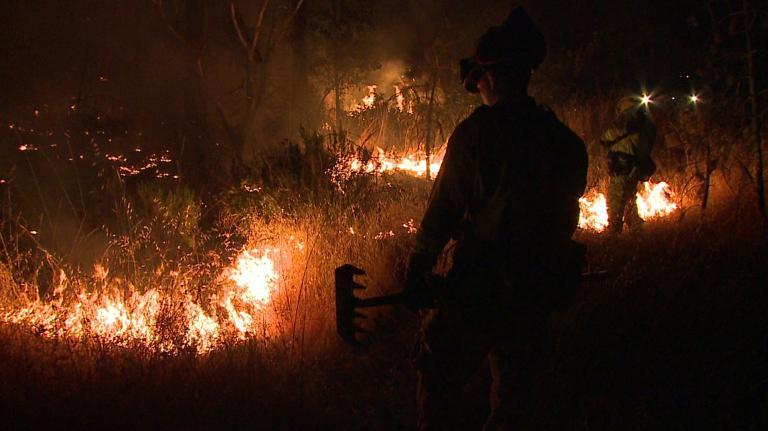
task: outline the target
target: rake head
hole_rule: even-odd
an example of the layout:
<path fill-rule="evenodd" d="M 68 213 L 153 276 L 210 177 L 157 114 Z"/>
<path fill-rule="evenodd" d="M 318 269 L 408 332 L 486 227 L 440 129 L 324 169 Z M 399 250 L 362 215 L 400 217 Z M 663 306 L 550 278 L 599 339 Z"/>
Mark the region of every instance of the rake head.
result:
<path fill-rule="evenodd" d="M 355 345 L 360 345 L 356 338 L 356 332 L 365 332 L 355 324 L 355 318 L 361 318 L 365 316 L 357 312 L 356 308 L 359 300 L 354 296 L 354 291 L 365 289 L 365 286 L 357 283 L 353 280 L 355 275 L 364 275 L 365 271 L 350 264 L 346 264 L 335 269 L 335 287 L 336 319 L 337 331 L 341 338 L 350 344 Z"/>

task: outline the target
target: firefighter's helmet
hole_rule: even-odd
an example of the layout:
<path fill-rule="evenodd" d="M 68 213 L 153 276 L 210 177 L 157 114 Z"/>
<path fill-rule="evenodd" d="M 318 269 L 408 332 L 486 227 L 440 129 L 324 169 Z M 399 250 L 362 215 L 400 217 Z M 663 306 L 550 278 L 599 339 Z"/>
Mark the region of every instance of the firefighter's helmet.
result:
<path fill-rule="evenodd" d="M 478 40 L 474 57 L 462 60 L 460 64 L 461 68 L 461 80 L 466 90 L 473 93 L 478 93 L 477 83 L 487 69 L 497 66 L 503 66 L 523 71 L 535 70 L 543 61 L 547 51 L 545 38 L 525 10 L 521 7 L 516 7 L 500 26 L 491 27 Z"/>
<path fill-rule="evenodd" d="M 637 108 L 639 103 L 636 97 L 632 96 L 625 96 L 617 101 L 615 109 L 617 114 L 620 115 L 624 113 L 633 109 Z"/>

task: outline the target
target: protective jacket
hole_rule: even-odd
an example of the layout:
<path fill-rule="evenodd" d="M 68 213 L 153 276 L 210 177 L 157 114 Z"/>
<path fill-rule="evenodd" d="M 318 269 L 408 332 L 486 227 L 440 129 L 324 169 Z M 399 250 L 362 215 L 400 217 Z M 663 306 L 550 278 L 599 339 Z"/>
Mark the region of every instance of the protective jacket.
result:
<path fill-rule="evenodd" d="M 413 268 L 431 269 L 431 263 L 451 237 L 457 241 L 453 254 L 453 265 L 447 276 L 438 305 L 424 320 L 415 362 L 419 377 L 419 430 L 454 429 L 461 389 L 473 374 L 482 358 L 488 357 L 493 378 L 490 414 L 485 429 L 518 429 L 526 416 L 525 411 L 537 370 L 543 363 L 541 347 L 549 312 L 569 297 L 567 289 L 578 285 L 584 251 L 569 239 L 577 226 L 579 214 L 578 200 L 586 186 L 587 156 L 583 142 L 549 111 L 537 106 L 531 98 L 519 101 L 480 107 L 457 127 L 449 140 L 446 155 L 432 191 L 427 210 L 417 237 L 416 252 L 411 259 L 410 274 L 419 273 Z"/>
<path fill-rule="evenodd" d="M 533 99 L 527 98 L 517 103 L 480 107 L 458 125 L 449 140 L 445 158 L 432 190 L 428 206 L 416 239 L 416 252 L 437 255 L 450 238 L 465 242 L 503 245 L 531 241 L 538 243 L 566 241 L 570 238 L 578 223 L 579 209 L 578 200 L 586 187 L 587 157 L 583 141 L 557 119 L 553 113 L 536 105 Z"/>
<path fill-rule="evenodd" d="M 586 187 L 587 157 L 583 141 L 557 119 L 551 111 L 536 105 L 531 97 L 514 102 L 480 107 L 458 125 L 449 140 L 445 158 L 432 190 L 428 206 L 416 239 L 416 254 L 434 257 L 439 254 L 450 238 L 458 241 L 454 254 L 454 267 L 474 267 L 473 271 L 483 271 L 503 267 L 525 267 L 534 262 L 555 259 L 570 246 L 570 238 L 578 225 L 579 211 L 578 200 Z"/>
<path fill-rule="evenodd" d="M 651 157 L 651 152 L 656 136 L 656 128 L 643 110 L 636 109 L 626 111 L 618 116 L 611 127 L 605 130 L 601 138 L 603 145 L 608 147 L 609 169 L 611 175 L 627 175 L 635 167 L 641 169 L 637 179 L 647 179 L 655 170 Z"/>

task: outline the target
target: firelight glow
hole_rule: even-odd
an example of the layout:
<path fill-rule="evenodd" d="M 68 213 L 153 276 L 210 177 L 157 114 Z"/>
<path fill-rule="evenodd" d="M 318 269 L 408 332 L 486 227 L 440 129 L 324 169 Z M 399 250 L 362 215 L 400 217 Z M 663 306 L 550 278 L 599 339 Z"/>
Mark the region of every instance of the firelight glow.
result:
<path fill-rule="evenodd" d="M 275 289 L 275 283 L 278 278 L 272 259 L 269 258 L 270 253 L 278 251 L 279 250 L 265 250 L 261 252 L 258 250 L 245 250 L 238 257 L 234 267 L 228 268 L 225 272 L 226 277 L 237 285 L 242 291 L 242 297 L 245 301 L 263 306 L 269 302 L 272 293 Z"/>
<path fill-rule="evenodd" d="M 188 294 L 176 296 L 154 288 L 142 292 L 135 286 L 122 280 L 109 277 L 109 273 L 102 265 L 96 265 L 91 278 L 95 284 L 89 287 L 72 279 L 61 269 L 51 299 L 36 298 L 12 307 L 0 306 L 0 322 L 29 326 L 43 337 L 79 340 L 98 339 L 118 346 L 129 347 L 139 345 L 165 352 L 172 352 L 182 348 L 193 348 L 200 354 L 214 350 L 233 338 L 243 340 L 265 331 L 270 319 L 267 305 L 272 302 L 280 277 L 273 258 L 281 252 L 275 248 L 263 249 L 253 248 L 242 251 L 231 265 L 223 270 L 216 285 L 219 291 L 207 301 L 199 302 Z M 161 334 L 162 328 L 158 324 L 163 304 L 180 303 L 184 317 L 180 322 L 180 343 L 167 341 Z M 291 239 L 294 254 L 302 252 L 303 243 Z"/>
<path fill-rule="evenodd" d="M 673 201 L 674 195 L 667 183 L 662 181 L 658 183 L 644 182 L 636 196 L 636 202 L 638 209 L 638 215 L 645 221 L 666 217 L 672 214 L 678 209 L 678 205 Z M 579 228 L 596 232 L 603 232 L 608 226 L 608 219 L 607 202 L 605 196 L 595 190 L 591 190 L 579 200 L 580 209 Z"/>

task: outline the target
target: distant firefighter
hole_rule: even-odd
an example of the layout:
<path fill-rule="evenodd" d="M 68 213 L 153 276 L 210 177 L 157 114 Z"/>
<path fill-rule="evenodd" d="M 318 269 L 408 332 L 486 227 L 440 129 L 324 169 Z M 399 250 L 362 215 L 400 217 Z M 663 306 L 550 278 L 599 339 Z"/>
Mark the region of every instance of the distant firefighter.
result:
<path fill-rule="evenodd" d="M 632 96 L 622 97 L 617 103 L 616 108 L 617 116 L 613 123 L 602 135 L 601 144 L 608 149 L 607 160 L 610 179 L 607 202 L 608 208 L 608 233 L 613 234 L 621 233 L 624 223 L 631 227 L 640 226 L 643 222 L 638 213 L 637 206 L 634 200 L 639 182 L 647 181 L 657 168 L 651 158 L 651 152 L 656 136 L 656 128 L 645 109 L 646 103 L 641 103 Z"/>
<path fill-rule="evenodd" d="M 419 430 L 456 429 L 462 389 L 487 356 L 490 362 L 493 378 L 491 412 L 484 429 L 518 429 L 530 420 L 533 380 L 544 364 L 542 352 L 550 313 L 564 302 L 578 281 L 583 263 L 583 247 L 571 240 L 579 219 L 579 198 L 586 187 L 587 159 L 584 143 L 550 111 L 537 105 L 527 93 L 532 71 L 542 62 L 546 52 L 545 39 L 523 9 L 516 8 L 501 26 L 490 28 L 479 40 L 474 58 L 462 61 L 462 82 L 468 91 L 481 94 L 484 103 L 457 126 L 447 144 L 447 151 L 417 236 L 414 254 L 410 258 L 405 291 L 408 304 L 416 310 L 433 304 L 427 281 L 439 254 L 450 239 L 456 240 L 452 265 L 435 309 L 425 318 L 416 365 L 419 376 Z"/>

